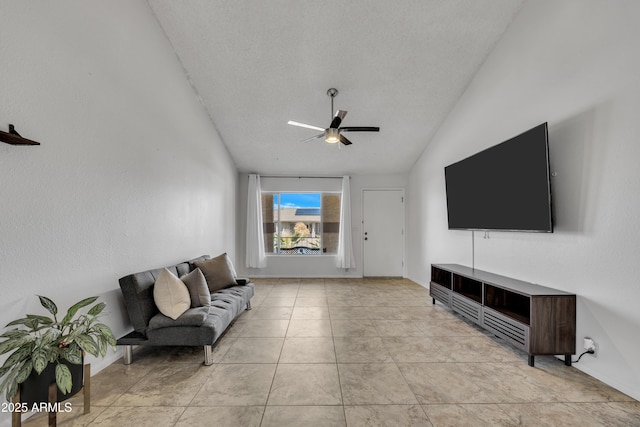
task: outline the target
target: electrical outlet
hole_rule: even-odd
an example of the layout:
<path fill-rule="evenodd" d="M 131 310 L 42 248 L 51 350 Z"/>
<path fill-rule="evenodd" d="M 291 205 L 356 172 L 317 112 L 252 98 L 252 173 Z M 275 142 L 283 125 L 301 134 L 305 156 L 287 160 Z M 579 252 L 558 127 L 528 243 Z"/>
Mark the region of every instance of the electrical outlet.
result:
<path fill-rule="evenodd" d="M 592 351 L 592 353 L 590 353 L 593 357 L 597 357 L 598 350 L 597 345 L 593 339 L 589 337 L 584 337 L 583 344 L 584 350 L 587 351 Z"/>
<path fill-rule="evenodd" d="M 585 337 L 583 342 L 584 342 L 583 348 L 588 351 L 589 350 L 594 349 L 595 351 L 595 344 L 594 340 L 588 337 Z"/>

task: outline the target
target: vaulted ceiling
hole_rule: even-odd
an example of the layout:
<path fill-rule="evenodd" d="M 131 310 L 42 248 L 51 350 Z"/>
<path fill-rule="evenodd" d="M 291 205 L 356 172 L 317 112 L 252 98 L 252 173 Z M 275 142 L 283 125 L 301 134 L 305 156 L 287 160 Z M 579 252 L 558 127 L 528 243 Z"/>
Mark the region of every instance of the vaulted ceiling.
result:
<path fill-rule="evenodd" d="M 453 107 L 522 4 L 522 0 L 327 0 L 320 1 L 271 0 L 147 0 L 184 68 L 187 77 L 199 96 L 240 171 L 265 174 L 316 175 L 403 173 L 409 170 Z M 380 133 L 348 133 L 353 145 L 329 144 L 320 139 L 305 143 L 299 141 L 315 135 L 317 131 L 287 125 L 288 119 L 328 128 L 331 118 L 330 99 L 325 92 L 332 86 L 340 91 L 334 101 L 335 109 L 348 110 L 343 126 L 380 126 Z"/>

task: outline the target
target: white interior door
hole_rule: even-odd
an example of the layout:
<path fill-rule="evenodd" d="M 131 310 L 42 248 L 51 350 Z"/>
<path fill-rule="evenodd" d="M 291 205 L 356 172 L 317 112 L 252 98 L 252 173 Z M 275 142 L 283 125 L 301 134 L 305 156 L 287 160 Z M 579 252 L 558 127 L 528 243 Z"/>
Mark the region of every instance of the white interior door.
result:
<path fill-rule="evenodd" d="M 363 274 L 367 277 L 402 277 L 404 268 L 404 190 L 363 190 Z"/>

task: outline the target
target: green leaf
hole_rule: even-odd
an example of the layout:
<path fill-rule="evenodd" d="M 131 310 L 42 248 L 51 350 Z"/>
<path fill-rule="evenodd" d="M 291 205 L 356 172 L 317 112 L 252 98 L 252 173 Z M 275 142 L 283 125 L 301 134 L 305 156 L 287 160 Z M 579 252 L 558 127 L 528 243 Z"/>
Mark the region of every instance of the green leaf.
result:
<path fill-rule="evenodd" d="M 24 318 L 17 319 L 7 324 L 5 327 L 13 326 L 18 325 L 25 325 L 29 326 L 29 325 L 33 324 L 33 319 L 30 319 L 26 317 Z"/>
<path fill-rule="evenodd" d="M 59 330 L 55 329 L 49 329 L 41 338 L 40 342 L 40 346 L 50 345 L 52 343 L 59 337 L 61 333 Z"/>
<path fill-rule="evenodd" d="M 33 331 L 38 329 L 39 324 L 39 320 L 37 319 L 31 318 L 25 317 L 27 318 L 23 318 L 15 320 L 11 322 L 4 327 L 7 327 L 17 325 L 23 325 L 27 327 Z"/>
<path fill-rule="evenodd" d="M 55 317 L 58 313 L 58 309 L 55 303 L 50 299 L 46 297 L 42 296 L 38 296 L 40 300 L 41 305 L 45 308 Z"/>
<path fill-rule="evenodd" d="M 28 358 L 31 353 L 31 346 L 21 346 L 13 353 L 7 358 L 2 367 L 15 366 L 26 358 Z"/>
<path fill-rule="evenodd" d="M 79 309 L 93 303 L 99 297 L 90 297 L 82 300 L 78 302 L 71 307 L 70 307 L 61 323 L 64 324 L 68 323 L 73 317 Z"/>
<path fill-rule="evenodd" d="M 108 344 L 104 336 L 100 336 L 100 344 L 101 348 L 100 349 L 100 353 L 101 357 L 105 357 L 107 352 Z"/>
<path fill-rule="evenodd" d="M 12 399 L 15 395 L 18 389 L 18 383 L 15 381 L 11 381 L 8 385 L 6 395 L 11 397 L 7 397 L 7 401 L 12 401 L 9 399 Z"/>
<path fill-rule="evenodd" d="M 0 378 L 4 376 L 12 367 L 0 367 Z"/>
<path fill-rule="evenodd" d="M 111 347 L 115 348 L 117 344 L 117 341 L 113 335 L 112 335 L 108 337 L 107 338 L 108 343 Z"/>
<path fill-rule="evenodd" d="M 69 369 L 66 365 L 62 364 L 57 364 L 55 371 L 56 382 L 60 390 L 63 394 L 67 394 L 71 391 L 72 385 L 72 378 L 71 373 Z"/>
<path fill-rule="evenodd" d="M 60 351 L 61 349 L 57 347 L 47 347 L 42 349 L 46 352 L 46 356 L 48 363 L 53 363 L 57 361 L 59 359 L 60 355 Z"/>
<path fill-rule="evenodd" d="M 75 324 L 73 330 L 69 333 L 65 339 L 65 343 L 69 344 L 75 341 L 77 337 L 85 334 L 89 332 L 87 328 L 84 324 Z"/>
<path fill-rule="evenodd" d="M 30 360 L 26 360 L 23 364 L 19 369 L 15 380 L 16 380 L 17 383 L 21 383 L 25 381 L 27 379 L 31 372 L 33 368 L 33 362 Z"/>
<path fill-rule="evenodd" d="M 11 350 L 16 349 L 16 351 L 4 361 L 3 367 L 7 366 L 11 366 L 23 358 L 28 356 L 32 351 L 35 344 L 32 342 L 32 337 L 25 337 L 20 339 L 13 343 Z"/>
<path fill-rule="evenodd" d="M 75 342 L 85 351 L 93 356 L 97 357 L 99 353 L 98 346 L 94 340 L 90 336 L 86 335 L 80 335 L 75 338 Z"/>
<path fill-rule="evenodd" d="M 107 325 L 100 323 L 94 325 L 94 329 L 97 330 L 100 335 L 106 340 L 106 344 L 108 344 L 113 347 L 117 346 L 116 345 L 116 340 L 114 335 L 110 328 Z"/>
<path fill-rule="evenodd" d="M 15 395 L 15 391 L 11 391 L 16 388 L 12 386 L 18 383 L 15 382 L 15 377 L 18 371 L 15 367 L 12 367 L 10 371 L 6 376 L 0 385 L 0 390 L 6 390 L 6 401 L 11 402 L 14 395 Z"/>
<path fill-rule="evenodd" d="M 29 334 L 29 332 L 23 329 L 16 329 L 18 328 L 5 332 L 1 335 L 0 334 L 0 338 L 18 338 Z"/>
<path fill-rule="evenodd" d="M 98 304 L 97 304 L 90 309 L 87 314 L 89 315 L 96 316 L 103 311 L 103 310 L 106 306 L 106 304 L 102 302 Z"/>
<path fill-rule="evenodd" d="M 0 344 L 0 354 L 4 354 L 17 348 L 24 346 L 29 343 L 34 341 L 34 337 L 27 335 L 23 336 L 9 339 L 1 343 Z"/>
<path fill-rule="evenodd" d="M 39 351 L 34 352 L 32 356 L 33 365 L 33 369 L 39 374 L 45 369 L 48 363 L 47 353 L 41 350 L 37 350 Z"/>
<path fill-rule="evenodd" d="M 98 323 L 92 326 L 97 331 L 102 335 L 106 337 L 114 336 L 110 328 L 106 325 L 102 323 Z"/>
<path fill-rule="evenodd" d="M 82 352 L 79 347 L 75 346 L 71 346 L 66 348 L 62 349 L 61 356 L 68 361 L 73 364 L 82 364 L 83 362 L 82 356 Z"/>
<path fill-rule="evenodd" d="M 26 315 L 28 319 L 37 319 L 40 323 L 47 324 L 49 325 L 54 323 L 54 320 L 49 317 L 45 316 L 29 314 Z"/>

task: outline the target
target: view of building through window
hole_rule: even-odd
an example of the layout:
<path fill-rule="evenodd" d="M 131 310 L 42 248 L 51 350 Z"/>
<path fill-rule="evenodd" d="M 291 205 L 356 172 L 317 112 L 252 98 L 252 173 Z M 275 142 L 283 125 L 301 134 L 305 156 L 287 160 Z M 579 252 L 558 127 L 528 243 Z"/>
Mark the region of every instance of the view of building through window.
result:
<path fill-rule="evenodd" d="M 263 225 L 265 241 L 265 250 L 267 254 L 298 255 L 309 255 L 332 254 L 336 253 L 337 248 L 340 214 L 340 193 L 288 193 L 262 193 Z"/>

